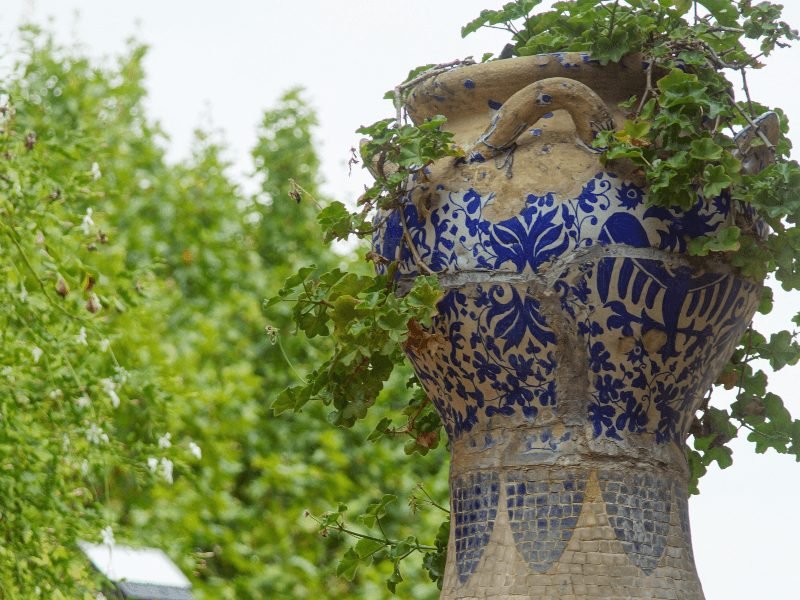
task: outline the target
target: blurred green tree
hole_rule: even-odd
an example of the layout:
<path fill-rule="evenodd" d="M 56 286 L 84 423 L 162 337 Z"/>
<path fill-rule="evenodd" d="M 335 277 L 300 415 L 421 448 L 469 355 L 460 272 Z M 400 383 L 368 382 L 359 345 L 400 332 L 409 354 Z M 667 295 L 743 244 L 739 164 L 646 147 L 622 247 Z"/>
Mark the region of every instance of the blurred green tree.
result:
<path fill-rule="evenodd" d="M 389 596 L 382 581 L 393 574 L 392 560 L 343 580 L 335 573 L 346 539 L 320 539 L 317 524 L 303 515 L 306 509 L 318 514 L 346 499 L 358 513 L 387 493 L 407 497 L 425 479 L 432 497 L 446 497 L 445 460 L 434 452 L 402 469 L 403 449 L 390 441 L 364 441 L 382 418 L 402 405 L 403 377 L 386 386 L 387 401 L 358 429 L 332 429 L 318 405 L 289 419 L 273 418 L 269 397 L 305 376 L 326 349 L 294 333 L 290 305 L 275 305 L 265 317 L 260 304 L 302 265 L 312 261 L 326 270 L 351 259 L 320 247 L 314 202 L 327 203 L 320 190 L 313 130 L 316 118 L 298 90 L 290 90 L 262 118 L 253 152 L 255 193 L 246 193 L 232 177 L 219 134 L 198 131 L 190 158 L 173 165 L 165 159 L 165 135 L 146 114 L 143 62 L 146 49 L 133 43 L 116 65 L 101 67 L 34 28 L 26 28 L 17 66 L 3 82 L 0 182 L 0 296 L 2 320 L 0 422 L 0 594 L 9 597 L 93 598 L 91 575 L 76 557 L 76 539 L 95 540 L 114 531 L 118 541 L 163 547 L 192 576 L 198 598 L 332 597 L 371 598 Z M 443 515 L 424 511 L 416 514 L 400 503 L 379 522 L 392 538 L 402 539 L 421 527 L 435 532 Z M 407 574 L 404 596 L 435 597 L 437 592 L 421 571 Z M 298 185 L 308 193 L 298 208 L 292 195 Z"/>

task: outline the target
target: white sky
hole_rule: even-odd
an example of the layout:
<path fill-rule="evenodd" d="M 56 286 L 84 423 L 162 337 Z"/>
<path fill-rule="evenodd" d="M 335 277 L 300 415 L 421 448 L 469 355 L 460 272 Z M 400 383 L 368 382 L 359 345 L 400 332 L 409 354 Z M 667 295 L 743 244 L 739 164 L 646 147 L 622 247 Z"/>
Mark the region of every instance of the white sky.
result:
<path fill-rule="evenodd" d="M 365 179 L 357 172 L 349 179 L 346 164 L 350 147 L 357 144 L 356 128 L 392 114 L 391 104 L 381 98 L 416 65 L 499 51 L 507 40 L 502 32 L 488 31 L 461 40 L 459 28 L 485 8 L 499 7 L 505 0 L 297 0 L 285 2 L 274 0 L 127 0 L 4 0 L 0 15 L 0 56 L 14 46 L 13 31 L 25 19 L 50 26 L 61 42 L 79 41 L 90 55 L 100 57 L 122 52 L 127 38 L 133 36 L 152 47 L 146 62 L 150 113 L 171 136 L 170 157 L 186 156 L 193 130 L 198 126 L 222 129 L 239 173 L 249 170 L 248 155 L 262 111 L 273 105 L 284 90 L 296 85 L 304 86 L 322 124 L 317 134 L 327 192 L 342 200 L 357 196 Z M 708 600 L 792 600 L 800 597 L 800 569 L 797 556 L 800 521 L 794 509 L 800 499 L 800 466 L 789 457 L 774 454 L 755 456 L 747 442 L 736 443 L 735 465 L 726 471 L 713 470 L 702 482 L 702 494 L 690 501 L 696 561 Z M 800 97 L 797 78 L 800 49 L 799 45 L 774 55 L 769 67 L 752 78 L 750 86 L 755 99 L 769 105 L 781 105 L 798 124 L 793 140 L 800 149 Z M 795 415 L 800 415 L 800 403 L 792 387 L 800 383 L 800 366 L 781 376 L 777 390 Z M 800 309 L 795 296 L 761 324 L 774 330 L 789 326 L 789 318 Z M 800 1 L 786 0 L 785 19 L 800 28 Z"/>

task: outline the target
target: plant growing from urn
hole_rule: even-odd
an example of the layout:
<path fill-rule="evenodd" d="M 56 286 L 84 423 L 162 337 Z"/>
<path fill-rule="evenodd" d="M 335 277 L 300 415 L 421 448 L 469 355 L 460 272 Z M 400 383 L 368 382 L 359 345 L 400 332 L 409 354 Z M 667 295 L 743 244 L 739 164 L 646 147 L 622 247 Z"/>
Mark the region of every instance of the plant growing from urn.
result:
<path fill-rule="evenodd" d="M 277 413 L 317 400 L 332 405 L 331 422 L 349 427 L 366 414 L 395 366 L 408 358 L 416 371 L 402 425 L 384 419 L 372 435 L 407 434 L 409 454 L 438 446 L 444 428 L 451 454 L 451 525 L 430 545 L 352 530 L 344 524 L 344 509 L 321 516 L 321 524 L 362 538 L 342 560 L 341 573 L 351 576 L 358 565 L 383 556 L 395 562 L 390 589 L 400 580 L 399 562 L 417 550 L 446 598 L 703 598 L 690 547 L 687 496 L 712 460 L 724 468 L 732 462 L 727 443 L 744 429 L 759 453 L 769 448 L 800 457 L 800 427 L 751 362 L 766 358 L 775 370 L 799 361 L 800 350 L 792 330 L 765 337 L 750 326 L 755 311 L 770 312 L 773 298 L 764 281 L 769 274 L 787 290 L 799 288 L 800 167 L 788 159 L 787 118 L 779 109 L 760 106 L 751 96 L 746 76 L 765 57 L 798 36 L 780 17 L 780 5 L 742 1 L 571 0 L 536 13 L 540 0 L 518 0 L 482 14 L 462 29 L 464 36 L 484 26 L 508 29 L 513 39 L 500 56 L 422 67 L 390 93 L 397 115 L 364 128 L 363 157 L 375 180 L 352 211 L 340 203 L 329 204 L 318 215 L 329 239 L 369 238 L 376 276 L 303 268 L 274 300 L 292 299 L 297 326 L 310 337 L 330 337 L 335 350 L 303 383 L 283 391 L 273 405 Z M 739 391 L 726 411 L 708 405 L 714 384 Z M 387 500 L 365 522 L 374 525 Z"/>

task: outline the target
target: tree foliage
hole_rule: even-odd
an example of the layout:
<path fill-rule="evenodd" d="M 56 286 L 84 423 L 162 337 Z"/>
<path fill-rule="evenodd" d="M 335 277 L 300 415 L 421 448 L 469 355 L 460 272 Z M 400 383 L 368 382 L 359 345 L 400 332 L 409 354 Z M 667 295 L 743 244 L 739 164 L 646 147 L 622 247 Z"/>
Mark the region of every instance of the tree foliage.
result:
<path fill-rule="evenodd" d="M 57 46 L 48 35 L 28 27 L 16 67 L 3 81 L 0 181 L 0 263 L 3 330 L 0 432 L 3 460 L 0 472 L 0 597 L 95 598 L 98 584 L 77 551 L 76 540 L 100 541 L 114 535 L 119 542 L 163 547 L 194 580 L 197 598 L 330 597 L 379 597 L 386 578 L 400 579 L 393 562 L 341 579 L 335 573 L 346 541 L 335 535 L 322 544 L 316 523 L 305 511 L 321 513 L 348 497 L 353 511 L 366 511 L 387 492 L 399 497 L 419 496 L 418 482 L 441 470 L 442 462 L 431 458 L 397 470 L 404 451 L 394 443 L 365 443 L 365 438 L 395 402 L 391 399 L 360 430 L 331 430 L 323 411 L 313 406 L 293 420 L 275 420 L 268 401 L 277 390 L 303 379 L 328 350 L 292 333 L 291 307 L 281 304 L 263 312 L 262 299 L 275 294 L 285 279 L 310 260 L 327 270 L 348 260 L 317 244 L 316 206 L 290 197 L 297 186 L 320 198 L 313 134 L 316 119 L 297 89 L 285 93 L 277 107 L 264 113 L 253 152 L 255 193 L 247 194 L 231 177 L 224 144 L 215 133 L 198 132 L 189 158 L 174 164 L 165 159 L 165 136 L 146 114 L 142 47 L 135 45 L 116 64 L 100 66 L 75 51 Z M 372 524 L 398 539 L 408 539 L 412 508 L 425 504 L 414 500 L 414 506 L 376 515 Z M 434 595 L 413 571 L 403 585 L 414 598 Z M 423 512 L 414 519 L 437 528 L 440 520 Z M 446 491 L 437 477 L 429 491 L 440 499 Z M 386 392 L 394 394 L 404 381 L 397 377 Z M 386 551 L 370 556 L 380 562 Z"/>

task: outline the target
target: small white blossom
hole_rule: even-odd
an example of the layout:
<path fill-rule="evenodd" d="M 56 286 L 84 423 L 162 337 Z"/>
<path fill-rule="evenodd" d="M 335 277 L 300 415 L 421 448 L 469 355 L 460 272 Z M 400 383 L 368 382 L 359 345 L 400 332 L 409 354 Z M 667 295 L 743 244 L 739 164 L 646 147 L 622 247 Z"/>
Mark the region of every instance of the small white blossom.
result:
<path fill-rule="evenodd" d="M 27 300 L 28 296 L 28 292 L 26 288 L 21 283 L 20 287 L 19 298 L 20 302 L 25 303 Z"/>
<path fill-rule="evenodd" d="M 149 457 L 147 460 L 147 464 L 149 469 L 154 473 L 155 473 L 158 467 L 158 459 L 154 457 Z"/>
<path fill-rule="evenodd" d="M 57 388 L 55 389 L 54 389 L 49 393 L 49 397 L 54 400 L 57 400 L 63 397 L 63 391 Z"/>
<path fill-rule="evenodd" d="M 125 368 L 121 366 L 117 365 L 115 368 L 115 372 L 118 380 L 122 385 L 129 379 L 129 374 Z"/>
<path fill-rule="evenodd" d="M 202 451 L 200 447 L 194 442 L 190 442 L 189 445 L 189 450 L 192 455 L 198 460 L 202 458 Z"/>
<path fill-rule="evenodd" d="M 86 437 L 89 442 L 93 444 L 107 443 L 109 440 L 108 435 L 104 432 L 102 428 L 98 427 L 96 423 L 92 423 L 90 427 L 86 432 Z"/>
<path fill-rule="evenodd" d="M 87 338 L 87 333 L 85 328 L 81 327 L 78 334 L 75 339 L 77 344 L 88 345 Z"/>
<path fill-rule="evenodd" d="M 84 476 L 89 474 L 90 469 L 90 465 L 87 459 L 84 459 L 81 464 L 81 472 Z"/>
<path fill-rule="evenodd" d="M 94 180 L 97 180 L 101 178 L 102 174 L 98 163 L 97 162 L 93 162 L 91 166 L 91 174 Z"/>
<path fill-rule="evenodd" d="M 39 361 L 44 352 L 43 351 L 42 349 L 37 346 L 33 348 L 32 353 L 33 360 L 36 365 Z"/>
<path fill-rule="evenodd" d="M 91 400 L 88 395 L 84 394 L 75 400 L 77 406 L 82 409 L 87 407 L 91 405 Z"/>
<path fill-rule="evenodd" d="M 95 600 L 107 600 L 107 597 L 101 592 L 100 592 L 96 595 Z"/>
<path fill-rule="evenodd" d="M 171 433 L 167 432 L 164 435 L 160 437 L 158 442 L 159 448 L 170 448 L 172 444 L 171 443 Z"/>
<path fill-rule="evenodd" d="M 171 484 L 173 483 L 173 463 L 169 458 L 162 457 L 160 460 L 160 464 L 163 476 L 166 481 Z"/>
<path fill-rule="evenodd" d="M 120 403 L 120 399 L 116 391 L 116 385 L 114 381 L 110 378 L 105 378 L 100 380 L 100 383 L 103 388 L 104 392 L 110 397 L 111 403 L 114 408 L 118 408 Z"/>
<path fill-rule="evenodd" d="M 109 546 L 113 545 L 115 540 L 113 530 L 111 526 L 107 526 L 102 529 L 100 533 L 103 544 Z"/>
<path fill-rule="evenodd" d="M 99 346 L 101 351 L 103 352 L 107 352 L 109 348 L 110 344 L 110 342 L 108 339 L 104 339 L 100 341 Z"/>
<path fill-rule="evenodd" d="M 85 235 L 90 235 L 92 228 L 95 224 L 92 217 L 93 211 L 92 207 L 87 207 L 86 212 L 82 220 L 81 227 Z"/>

